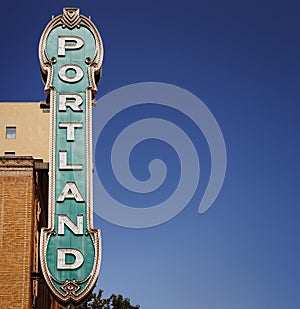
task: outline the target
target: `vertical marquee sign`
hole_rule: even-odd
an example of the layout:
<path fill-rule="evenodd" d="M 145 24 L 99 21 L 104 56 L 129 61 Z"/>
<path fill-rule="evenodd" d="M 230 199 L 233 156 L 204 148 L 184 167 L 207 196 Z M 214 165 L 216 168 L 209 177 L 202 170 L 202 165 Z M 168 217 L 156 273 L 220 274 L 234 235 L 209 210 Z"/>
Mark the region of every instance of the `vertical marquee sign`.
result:
<path fill-rule="evenodd" d="M 40 247 L 40 255 L 42 270 L 47 283 L 51 290 L 61 303 L 79 303 L 89 295 L 96 282 L 100 267 L 101 251 L 101 241 L 99 229 L 93 229 L 92 186 L 92 159 L 91 112 L 93 97 L 97 90 L 97 83 L 100 79 L 103 54 L 103 47 L 100 35 L 91 20 L 79 14 L 79 8 L 65 8 L 62 15 L 53 18 L 46 27 L 41 38 L 39 48 L 39 56 L 42 74 L 45 82 L 45 92 L 50 94 L 50 156 L 49 179 L 49 217 L 48 228 L 43 228 L 41 232 Z"/>

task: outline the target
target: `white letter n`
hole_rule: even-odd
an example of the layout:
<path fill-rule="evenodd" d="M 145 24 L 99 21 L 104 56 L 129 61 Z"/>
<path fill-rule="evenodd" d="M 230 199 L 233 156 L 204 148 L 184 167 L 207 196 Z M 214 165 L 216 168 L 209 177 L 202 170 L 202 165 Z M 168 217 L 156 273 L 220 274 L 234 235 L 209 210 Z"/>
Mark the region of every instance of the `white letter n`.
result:
<path fill-rule="evenodd" d="M 74 223 L 67 215 L 63 214 L 59 214 L 58 217 L 58 235 L 64 235 L 64 225 L 65 225 L 76 235 L 83 235 L 83 215 L 77 215 L 77 225 L 74 224 Z"/>

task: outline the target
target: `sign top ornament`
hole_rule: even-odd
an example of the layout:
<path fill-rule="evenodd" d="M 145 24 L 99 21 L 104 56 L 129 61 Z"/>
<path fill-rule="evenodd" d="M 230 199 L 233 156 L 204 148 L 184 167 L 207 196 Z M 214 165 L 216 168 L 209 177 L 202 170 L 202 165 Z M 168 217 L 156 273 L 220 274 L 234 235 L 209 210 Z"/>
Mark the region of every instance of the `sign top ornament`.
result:
<path fill-rule="evenodd" d="M 93 96 L 97 91 L 97 85 L 100 80 L 103 56 L 103 47 L 101 38 L 96 28 L 89 18 L 81 15 L 78 8 L 65 8 L 62 14 L 52 19 L 46 27 L 40 39 L 39 54 L 42 75 L 45 85 L 44 91 L 50 95 L 50 142 L 48 228 L 41 228 L 40 243 L 40 253 L 41 267 L 46 281 L 50 289 L 61 304 L 71 303 L 77 304 L 85 300 L 89 295 L 96 282 L 100 268 L 101 252 L 101 241 L 100 230 L 93 228 L 92 173 L 92 111 Z"/>
<path fill-rule="evenodd" d="M 99 82 L 101 78 L 102 65 L 103 59 L 103 53 L 104 53 L 102 40 L 100 35 L 97 29 L 90 19 L 80 14 L 79 8 L 63 8 L 63 14 L 56 17 L 53 17 L 46 27 L 41 37 L 39 47 L 39 56 L 42 73 L 45 83 L 45 92 L 49 94 L 50 87 L 52 80 L 53 75 L 51 71 L 52 66 L 56 61 L 55 57 L 50 58 L 47 52 L 46 47 L 48 37 L 50 32 L 55 28 L 68 28 L 71 32 L 75 27 L 79 29 L 83 27 L 90 31 L 93 35 L 96 45 L 94 58 L 87 57 L 86 61 L 89 62 L 91 71 L 89 74 L 91 85 L 93 93 L 97 93 L 97 82 Z M 69 44 L 69 49 L 71 49 L 73 45 Z"/>

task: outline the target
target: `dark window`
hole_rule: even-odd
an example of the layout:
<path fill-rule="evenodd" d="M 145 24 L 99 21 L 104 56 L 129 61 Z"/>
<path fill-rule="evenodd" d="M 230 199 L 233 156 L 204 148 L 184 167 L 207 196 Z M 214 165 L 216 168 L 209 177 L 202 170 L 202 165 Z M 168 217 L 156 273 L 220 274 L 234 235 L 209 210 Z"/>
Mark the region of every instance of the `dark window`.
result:
<path fill-rule="evenodd" d="M 16 137 L 16 127 L 6 127 L 6 139 L 15 139 Z"/>
<path fill-rule="evenodd" d="M 12 157 L 10 156 L 15 156 L 15 152 L 5 152 L 5 156 L 9 156 Z"/>

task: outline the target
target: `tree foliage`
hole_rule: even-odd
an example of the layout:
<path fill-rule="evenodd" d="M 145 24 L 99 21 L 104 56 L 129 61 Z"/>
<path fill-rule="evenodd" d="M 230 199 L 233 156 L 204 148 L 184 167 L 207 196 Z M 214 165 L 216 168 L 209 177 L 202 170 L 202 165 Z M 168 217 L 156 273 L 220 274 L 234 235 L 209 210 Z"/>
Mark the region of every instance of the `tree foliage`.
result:
<path fill-rule="evenodd" d="M 70 307 L 68 308 L 81 309 L 140 309 L 140 305 L 132 305 L 129 298 L 124 298 L 121 294 L 117 295 L 113 294 L 108 298 L 103 298 L 103 290 L 100 289 L 98 293 L 98 294 L 93 293 L 87 302 L 77 307 Z M 64 309 L 62 306 L 60 309 Z"/>

